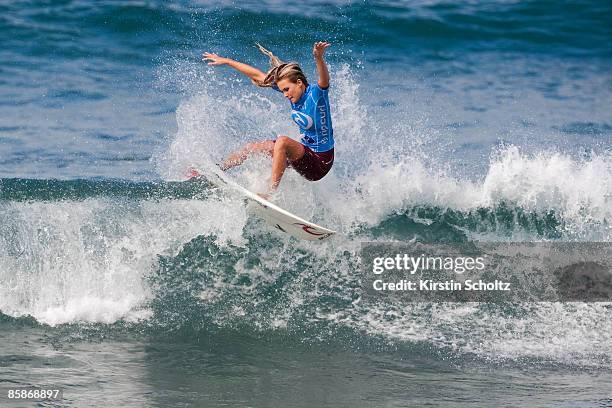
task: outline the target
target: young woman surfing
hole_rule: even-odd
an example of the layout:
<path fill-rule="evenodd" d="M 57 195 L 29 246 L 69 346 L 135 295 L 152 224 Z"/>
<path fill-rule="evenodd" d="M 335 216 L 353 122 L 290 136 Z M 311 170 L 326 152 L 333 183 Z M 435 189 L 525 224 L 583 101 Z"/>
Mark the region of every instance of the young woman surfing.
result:
<path fill-rule="evenodd" d="M 258 86 L 272 88 L 282 93 L 291 103 L 291 118 L 299 126 L 301 137 L 299 142 L 285 136 L 279 136 L 275 139 L 249 143 L 240 150 L 232 154 L 220 165 L 224 171 L 240 164 L 251 155 L 257 153 L 265 153 L 272 157 L 272 171 L 268 194 L 261 194 L 266 197 L 277 189 L 286 168 L 290 166 L 308 180 L 315 181 L 322 179 L 332 167 L 334 158 L 334 141 L 328 93 L 330 79 L 328 69 L 323 57 L 326 49 L 330 44 L 326 42 L 316 42 L 313 48 L 319 78 L 316 84 L 309 84 L 300 66 L 296 63 L 285 63 L 257 43 L 259 50 L 270 58 L 271 69 L 266 73 L 249 65 L 211 53 L 203 53 L 203 59 L 210 65 L 227 65 L 246 75 Z"/>

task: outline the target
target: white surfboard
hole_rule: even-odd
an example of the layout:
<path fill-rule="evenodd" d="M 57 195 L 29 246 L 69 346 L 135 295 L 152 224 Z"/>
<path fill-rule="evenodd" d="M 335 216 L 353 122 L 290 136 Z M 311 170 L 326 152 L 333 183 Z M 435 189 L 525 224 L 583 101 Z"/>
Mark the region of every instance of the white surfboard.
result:
<path fill-rule="evenodd" d="M 224 174 L 215 174 L 211 176 L 207 174 L 206 179 L 217 186 L 234 190 L 247 199 L 249 209 L 273 227 L 298 239 L 307 240 L 324 240 L 334 235 L 335 231 L 326 228 L 299 217 L 282 208 L 239 185 Z"/>

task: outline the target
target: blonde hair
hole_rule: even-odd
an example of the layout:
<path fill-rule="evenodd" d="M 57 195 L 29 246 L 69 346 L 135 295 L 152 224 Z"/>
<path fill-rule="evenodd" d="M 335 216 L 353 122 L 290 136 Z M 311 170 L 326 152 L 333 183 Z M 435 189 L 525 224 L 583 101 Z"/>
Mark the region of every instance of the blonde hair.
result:
<path fill-rule="evenodd" d="M 266 76 L 263 81 L 252 80 L 255 84 L 261 87 L 274 87 L 278 81 L 288 78 L 293 83 L 297 83 L 297 80 L 301 80 L 305 86 L 308 86 L 307 79 L 299 65 L 295 62 L 285 63 L 278 58 L 273 53 L 262 46 L 258 43 L 255 44 L 261 52 L 269 57 L 271 69 L 268 71 Z"/>

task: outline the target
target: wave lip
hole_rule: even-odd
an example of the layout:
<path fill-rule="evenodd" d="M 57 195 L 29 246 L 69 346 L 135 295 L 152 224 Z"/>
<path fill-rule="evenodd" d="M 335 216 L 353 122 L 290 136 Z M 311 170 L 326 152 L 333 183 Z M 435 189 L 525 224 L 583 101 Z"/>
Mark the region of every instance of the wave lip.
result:
<path fill-rule="evenodd" d="M 456 223 L 455 227 L 488 230 L 498 224 L 500 235 L 491 235 L 486 239 L 509 239 L 503 232 L 504 226 L 520 229 L 529 225 L 535 229 L 519 240 L 541 239 L 542 227 L 553 237 L 584 241 L 606 241 L 612 239 L 607 225 L 612 217 L 612 159 L 609 154 L 595 155 L 583 160 L 577 160 L 567 155 L 546 151 L 533 155 L 524 154 L 516 145 L 501 149 L 492 155 L 487 173 L 475 181 L 453 177 L 444 172 L 427 168 L 418 157 L 406 158 L 401 163 L 389 164 L 390 160 L 384 157 L 373 160 L 373 164 L 359 175 L 352 184 L 353 195 L 351 200 L 335 203 L 334 208 L 345 214 L 345 222 L 366 226 L 380 231 L 381 227 L 395 230 L 406 215 L 417 224 L 437 222 Z"/>

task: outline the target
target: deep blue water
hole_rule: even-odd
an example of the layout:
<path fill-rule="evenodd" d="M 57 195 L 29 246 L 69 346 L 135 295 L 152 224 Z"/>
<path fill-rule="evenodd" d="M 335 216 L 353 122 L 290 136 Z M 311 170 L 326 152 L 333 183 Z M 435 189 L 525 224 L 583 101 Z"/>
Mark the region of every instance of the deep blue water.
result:
<path fill-rule="evenodd" d="M 56 384 L 66 388 L 64 406 L 502 406 L 606 406 L 611 404 L 612 319 L 610 303 L 458 304 L 409 304 L 360 298 L 359 243 L 371 240 L 454 242 L 487 241 L 610 241 L 612 237 L 612 3 L 603 1 L 373 2 L 315 2 L 291 7 L 279 2 L 45 1 L 20 1 L 0 4 L 0 386 Z M 321 244 L 301 243 L 276 233 L 246 212 L 242 202 L 220 194 L 205 183 L 182 183 L 190 166 L 206 168 L 245 142 L 282 134 L 297 137 L 286 101 L 274 91 L 258 88 L 227 67 L 209 67 L 199 59 L 208 50 L 264 68 L 267 60 L 253 45 L 258 41 L 284 59 L 299 61 L 310 79 L 316 74 L 310 51 L 315 40 L 332 42 L 327 58 L 332 78 L 330 92 L 337 158 L 331 174 L 319 183 L 306 183 L 290 170 L 282 182 L 280 205 L 339 231 L 337 239 Z M 266 158 L 254 158 L 232 174 L 251 189 L 261 188 L 270 169 Z"/>

